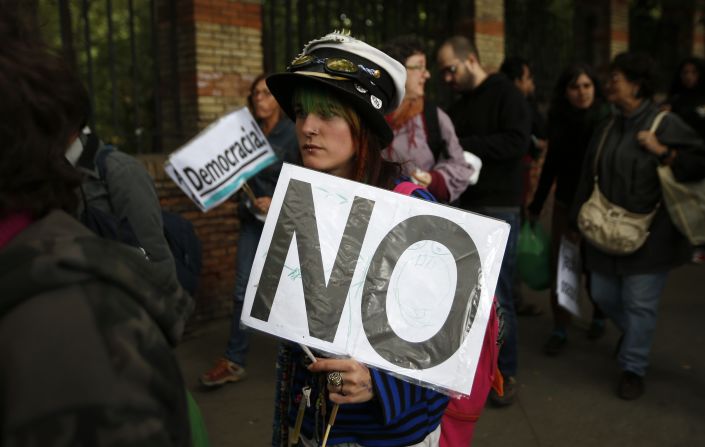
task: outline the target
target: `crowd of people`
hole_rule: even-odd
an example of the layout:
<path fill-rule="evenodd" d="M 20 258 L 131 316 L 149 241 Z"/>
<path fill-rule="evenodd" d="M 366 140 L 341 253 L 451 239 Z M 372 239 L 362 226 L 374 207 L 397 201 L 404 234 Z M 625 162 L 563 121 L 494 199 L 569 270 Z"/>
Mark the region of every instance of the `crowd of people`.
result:
<path fill-rule="evenodd" d="M 400 191 L 399 184 L 411 184 L 410 195 L 505 221 L 511 226 L 481 356 L 497 361 L 487 369 L 479 368 L 470 401 L 464 402 L 351 359 L 327 358 L 320 352 L 314 362 L 298 345 L 282 342 L 277 357 L 277 388 L 272 445 L 317 446 L 324 437 L 329 446 L 450 446 L 471 443 L 472 429 L 487 399 L 496 406 L 509 406 L 516 400 L 519 369 L 517 315 L 535 314 L 520 297 L 516 261 L 520 222 L 537 223 L 552 193 L 550 258 L 553 280 L 548 296 L 554 323 L 543 349 L 548 356 L 558 356 L 566 346 L 571 314 L 559 304 L 555 281 L 561 241 L 567 239 L 580 244 L 586 288 L 594 311 L 587 336 L 600 338 L 609 318 L 621 333 L 617 348 L 618 396 L 629 401 L 641 397 L 661 298 L 669 272 L 699 253 L 673 223 L 663 199 L 657 168 L 668 167 L 680 183 L 705 179 L 705 85 L 702 60 L 688 57 L 678 68 L 666 101 L 657 104 L 655 63 L 646 53 L 620 53 L 610 63 L 604 87 L 592 66 L 572 63 L 558 76 L 545 120 L 533 97 L 535 88 L 529 61 L 509 57 L 496 74 L 487 70 L 475 45 L 466 37 L 454 36 L 442 42 L 433 55 L 443 83 L 457 95 L 447 110 L 427 99 L 425 88 L 430 75 L 425 44 L 415 36 L 399 36 L 377 48 L 339 32 L 309 42 L 284 72 L 257 76 L 252 82 L 248 105 L 279 160 L 249 180 L 250 194 L 238 195 L 240 221 L 232 328 L 225 353 L 199 381 L 210 388 L 246 379 L 248 336 L 240 321 L 246 285 L 282 164 L 286 162 L 380 188 Z M 165 238 L 156 191 L 148 175 L 133 157 L 106 146 L 86 127 L 90 111 L 87 93 L 76 73 L 39 38 L 31 10 L 17 7 L 17 15 L 0 15 L 0 92 L 2 103 L 0 182 L 0 287 L 5 292 L 0 299 L 0 355 L 5 361 L 0 379 L 2 445 L 76 445 L 191 445 L 194 411 L 173 352 L 193 307 L 193 299 L 177 279 L 175 263 Z M 585 226 L 584 205 L 597 197 L 624 210 L 647 227 L 636 247 L 628 252 L 596 238 Z M 134 245 L 98 236 L 85 214 L 97 208 L 95 220 L 108 213 L 128 222 Z M 545 160 L 534 193 L 528 172 L 538 159 Z M 338 414 L 330 433 L 323 434 L 332 407 Z M 52 366 L 38 381 L 35 371 Z"/>

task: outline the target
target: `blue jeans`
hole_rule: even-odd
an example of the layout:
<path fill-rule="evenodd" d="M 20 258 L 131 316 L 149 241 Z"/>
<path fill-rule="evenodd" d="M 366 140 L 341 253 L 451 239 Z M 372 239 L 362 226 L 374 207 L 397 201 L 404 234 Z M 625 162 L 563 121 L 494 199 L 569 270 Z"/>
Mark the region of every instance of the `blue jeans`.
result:
<path fill-rule="evenodd" d="M 518 367 L 518 352 L 517 348 L 518 336 L 517 320 L 515 306 L 513 289 L 514 283 L 514 271 L 516 267 L 517 245 L 519 231 L 520 213 L 516 212 L 487 209 L 481 209 L 479 213 L 506 221 L 510 226 L 510 234 L 507 243 L 502 263 L 495 294 L 504 312 L 504 341 L 499 353 L 498 366 L 504 377 L 516 376 Z"/>
<path fill-rule="evenodd" d="M 607 275 L 591 272 L 591 282 L 593 299 L 599 306 L 613 321 L 623 333 L 623 337 L 618 355 L 618 364 L 623 370 L 632 372 L 640 376 L 644 376 L 648 365 L 648 359 L 653 340 L 656 325 L 659 300 L 666 282 L 667 272 L 648 274 L 629 275 L 623 276 Z"/>
<path fill-rule="evenodd" d="M 248 330 L 240 325 L 240 321 L 246 289 L 257 248 L 263 229 L 263 225 L 260 221 L 243 220 L 241 225 L 237 248 L 236 261 L 236 278 L 234 292 L 234 301 L 230 335 L 225 353 L 225 357 L 232 362 L 244 367 L 246 362 L 246 357 L 249 346 Z"/>

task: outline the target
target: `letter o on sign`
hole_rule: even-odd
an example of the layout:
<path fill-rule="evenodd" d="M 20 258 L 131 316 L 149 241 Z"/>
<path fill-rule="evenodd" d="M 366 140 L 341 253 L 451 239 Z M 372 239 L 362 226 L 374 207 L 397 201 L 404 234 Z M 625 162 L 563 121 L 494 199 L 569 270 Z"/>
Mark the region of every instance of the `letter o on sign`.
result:
<path fill-rule="evenodd" d="M 378 247 L 372 259 L 365 281 L 362 298 L 362 320 L 365 333 L 373 349 L 381 356 L 397 366 L 410 369 L 427 369 L 443 363 L 459 349 L 472 324 L 476 313 L 480 294 L 478 280 L 481 264 L 476 245 L 464 229 L 452 221 L 437 216 L 423 215 L 413 217 L 401 222 L 387 234 Z M 455 261 L 457 270 L 457 280 L 453 301 L 446 320 L 436 334 L 423 342 L 413 342 L 402 339 L 396 334 L 391 326 L 387 315 L 386 304 L 389 282 L 395 267 L 402 254 L 412 245 L 422 240 L 431 240 L 443 244 L 451 253 Z"/>

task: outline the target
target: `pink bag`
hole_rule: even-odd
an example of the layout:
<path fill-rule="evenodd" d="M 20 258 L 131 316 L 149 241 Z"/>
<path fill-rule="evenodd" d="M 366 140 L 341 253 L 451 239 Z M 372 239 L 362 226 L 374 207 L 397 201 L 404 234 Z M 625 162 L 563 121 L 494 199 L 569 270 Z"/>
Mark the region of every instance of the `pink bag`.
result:
<path fill-rule="evenodd" d="M 498 321 L 495 306 L 493 305 L 485 334 L 481 356 L 476 370 L 470 397 L 451 398 L 441 421 L 441 430 L 440 447 L 465 447 L 471 445 L 475 424 L 479 418 L 484 407 L 489 391 L 493 386 L 500 394 L 503 394 L 503 381 L 497 365 L 499 349 L 497 345 L 498 327 Z"/>

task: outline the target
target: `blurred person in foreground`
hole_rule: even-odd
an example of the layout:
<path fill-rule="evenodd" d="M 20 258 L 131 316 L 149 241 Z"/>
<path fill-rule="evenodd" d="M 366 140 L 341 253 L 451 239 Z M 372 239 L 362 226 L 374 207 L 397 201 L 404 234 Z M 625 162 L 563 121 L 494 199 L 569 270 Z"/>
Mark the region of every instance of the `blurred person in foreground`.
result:
<path fill-rule="evenodd" d="M 0 18 L 0 95 L 3 99 L 0 108 L 0 137 L 3 142 L 0 152 L 0 338 L 0 358 L 4 359 L 0 379 L 0 445 L 186 446 L 191 444 L 185 391 L 179 366 L 171 351 L 182 332 L 193 302 L 180 288 L 163 289 L 151 279 L 155 269 L 137 249 L 96 237 L 69 214 L 76 210 L 81 176 L 66 160 L 67 149 L 86 119 L 88 96 L 75 74 L 39 40 L 32 1 L 18 6 L 2 7 Z"/>

